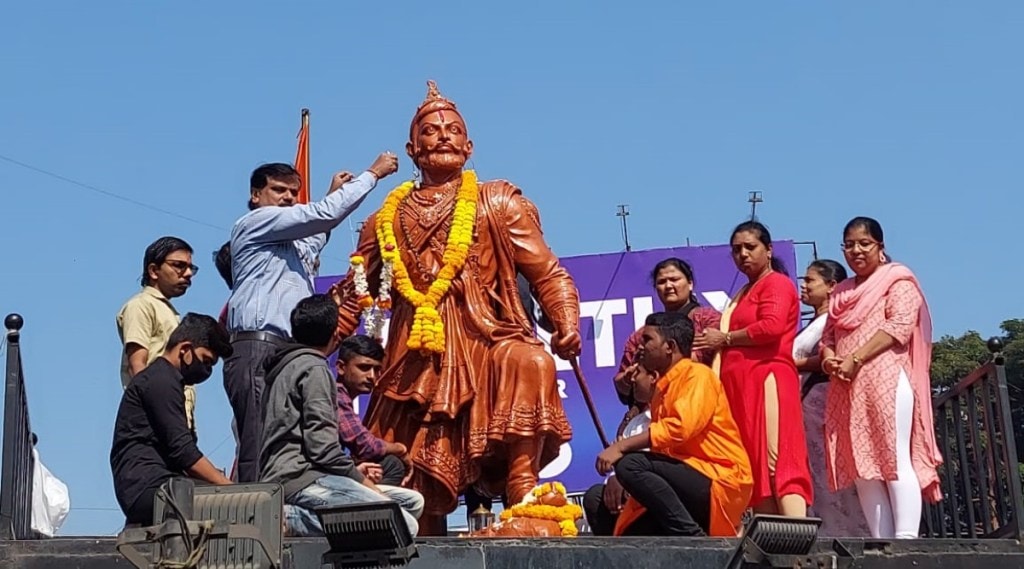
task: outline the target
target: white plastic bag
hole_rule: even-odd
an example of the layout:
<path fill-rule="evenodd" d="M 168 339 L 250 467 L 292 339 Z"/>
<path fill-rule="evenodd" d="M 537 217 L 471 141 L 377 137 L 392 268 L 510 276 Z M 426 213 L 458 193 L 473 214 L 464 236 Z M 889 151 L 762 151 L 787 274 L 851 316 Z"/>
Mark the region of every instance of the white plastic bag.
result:
<path fill-rule="evenodd" d="M 63 524 L 70 512 L 70 499 L 67 485 L 57 478 L 43 465 L 35 448 L 33 448 L 34 465 L 32 495 L 31 527 L 35 531 L 48 537 L 53 537 Z"/>

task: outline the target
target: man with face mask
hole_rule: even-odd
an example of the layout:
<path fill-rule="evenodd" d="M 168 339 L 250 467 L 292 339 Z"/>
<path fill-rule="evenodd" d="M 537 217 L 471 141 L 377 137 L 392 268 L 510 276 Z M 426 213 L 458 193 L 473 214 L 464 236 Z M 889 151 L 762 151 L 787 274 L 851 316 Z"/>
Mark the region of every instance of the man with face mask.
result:
<path fill-rule="evenodd" d="M 232 350 L 227 331 L 210 316 L 189 313 L 171 334 L 163 354 L 131 379 L 124 392 L 116 418 L 110 460 L 116 497 L 128 524 L 150 525 L 153 521 L 154 495 L 160 486 L 170 478 L 186 476 L 206 484 L 232 484 L 198 449 L 194 432 L 188 426 L 185 408 L 185 387 L 199 384 L 209 378 L 218 359 L 231 356 Z"/>

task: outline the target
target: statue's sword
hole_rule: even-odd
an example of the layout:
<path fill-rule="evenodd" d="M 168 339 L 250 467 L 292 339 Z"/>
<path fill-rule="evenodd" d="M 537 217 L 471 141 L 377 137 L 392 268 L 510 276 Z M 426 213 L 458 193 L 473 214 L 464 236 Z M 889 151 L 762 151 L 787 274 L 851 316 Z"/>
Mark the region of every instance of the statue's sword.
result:
<path fill-rule="evenodd" d="M 570 361 L 584 399 L 593 421 L 602 444 L 604 448 L 608 448 L 610 444 L 605 433 L 590 392 L 582 372 L 577 357 L 572 357 Z"/>

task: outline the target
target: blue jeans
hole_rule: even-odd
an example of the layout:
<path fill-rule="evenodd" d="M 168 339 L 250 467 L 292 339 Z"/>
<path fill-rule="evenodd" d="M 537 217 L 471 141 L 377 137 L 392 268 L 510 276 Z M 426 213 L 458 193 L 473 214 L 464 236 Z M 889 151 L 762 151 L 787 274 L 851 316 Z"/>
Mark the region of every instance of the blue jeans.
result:
<path fill-rule="evenodd" d="M 313 511 L 318 508 L 360 503 L 368 503 L 392 500 L 399 504 L 411 535 L 415 537 L 418 532 L 418 519 L 422 513 L 425 504 L 423 496 L 416 491 L 398 487 L 382 485 L 377 486 L 384 495 L 377 493 L 351 478 L 334 475 L 327 475 L 288 498 L 285 510 L 285 519 L 288 535 L 295 537 L 323 536 L 323 530 L 318 518 Z"/>

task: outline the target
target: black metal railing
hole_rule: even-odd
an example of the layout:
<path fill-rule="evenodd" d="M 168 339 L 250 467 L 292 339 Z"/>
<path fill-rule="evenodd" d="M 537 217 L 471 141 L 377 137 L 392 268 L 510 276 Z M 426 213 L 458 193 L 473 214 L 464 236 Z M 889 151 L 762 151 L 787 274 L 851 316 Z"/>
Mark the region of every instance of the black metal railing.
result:
<path fill-rule="evenodd" d="M 18 314 L 10 314 L 5 318 L 7 354 L 3 428 L 2 461 L 0 468 L 0 540 L 27 539 L 36 537 L 31 527 L 32 478 L 34 468 L 30 425 L 20 348 L 20 332 L 24 321 Z"/>
<path fill-rule="evenodd" d="M 925 508 L 922 530 L 923 537 L 946 538 L 1024 538 L 1021 520 L 1024 509 L 1022 502 L 1022 482 L 1019 469 L 1005 371 L 1001 354 L 1002 342 L 993 338 L 988 344 L 994 360 L 976 369 L 950 389 L 935 396 L 933 402 L 938 443 L 945 462 L 939 470 L 944 500 Z"/>

